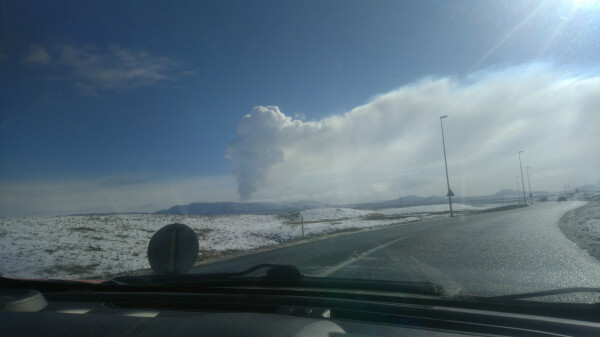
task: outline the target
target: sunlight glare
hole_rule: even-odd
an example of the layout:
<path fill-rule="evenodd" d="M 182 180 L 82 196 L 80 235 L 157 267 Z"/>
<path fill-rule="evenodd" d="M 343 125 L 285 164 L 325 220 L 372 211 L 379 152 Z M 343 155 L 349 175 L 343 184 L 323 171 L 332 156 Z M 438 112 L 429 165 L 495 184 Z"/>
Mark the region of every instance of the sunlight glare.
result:
<path fill-rule="evenodd" d="M 600 4 L 600 0 L 572 0 L 573 4 L 577 7 L 579 8 L 582 7 L 591 7 Z"/>

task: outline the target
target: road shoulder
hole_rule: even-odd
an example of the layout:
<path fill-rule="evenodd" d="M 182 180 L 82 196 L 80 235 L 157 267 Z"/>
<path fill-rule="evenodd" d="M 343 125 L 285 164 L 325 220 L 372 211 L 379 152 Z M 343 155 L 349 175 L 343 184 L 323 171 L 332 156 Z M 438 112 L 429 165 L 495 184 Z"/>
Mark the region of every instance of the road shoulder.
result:
<path fill-rule="evenodd" d="M 582 249 L 587 251 L 588 254 L 600 261 L 600 201 L 591 201 L 584 205 L 568 212 L 560 219 L 559 226 L 564 235 Z"/>

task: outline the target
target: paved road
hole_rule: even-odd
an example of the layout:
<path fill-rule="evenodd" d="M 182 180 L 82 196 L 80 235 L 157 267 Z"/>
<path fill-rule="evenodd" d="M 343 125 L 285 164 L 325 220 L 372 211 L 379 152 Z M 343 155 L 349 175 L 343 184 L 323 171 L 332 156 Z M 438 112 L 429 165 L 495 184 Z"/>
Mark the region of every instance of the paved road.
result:
<path fill-rule="evenodd" d="M 571 287 L 588 286 L 600 287 L 600 262 L 590 256 L 563 235 L 558 226 L 559 219 L 566 212 L 585 203 L 572 201 L 560 203 L 551 202 L 514 210 L 451 218 L 435 221 L 410 224 L 337 236 L 244 256 L 211 264 L 196 267 L 193 272 L 239 271 L 259 263 L 295 264 L 305 275 L 324 276 L 435 282 L 443 286 L 447 291 L 489 296 Z M 592 296 L 584 296 L 588 300 L 595 300 Z"/>

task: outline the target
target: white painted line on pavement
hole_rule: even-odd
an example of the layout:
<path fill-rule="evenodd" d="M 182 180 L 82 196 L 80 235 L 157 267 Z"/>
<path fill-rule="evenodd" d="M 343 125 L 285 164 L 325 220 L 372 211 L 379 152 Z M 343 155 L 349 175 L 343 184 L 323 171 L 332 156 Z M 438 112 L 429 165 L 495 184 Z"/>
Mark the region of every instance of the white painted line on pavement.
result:
<path fill-rule="evenodd" d="M 378 246 L 363 253 L 356 257 L 353 257 L 338 264 L 318 275 L 320 277 L 326 277 L 355 262 L 362 258 L 366 257 L 372 253 L 376 252 L 376 251 L 386 247 L 390 245 L 400 241 L 414 234 L 410 234 L 405 236 L 392 240 L 382 245 Z"/>

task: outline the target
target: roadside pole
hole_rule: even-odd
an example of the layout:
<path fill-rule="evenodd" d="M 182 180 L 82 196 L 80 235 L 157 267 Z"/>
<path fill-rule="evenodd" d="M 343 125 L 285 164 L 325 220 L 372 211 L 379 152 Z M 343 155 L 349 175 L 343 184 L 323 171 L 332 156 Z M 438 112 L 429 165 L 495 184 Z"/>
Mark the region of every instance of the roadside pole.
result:
<path fill-rule="evenodd" d="M 520 150 L 518 153 L 519 158 L 519 162 L 521 174 L 522 184 L 523 191 L 524 205 L 527 205 L 525 191 L 524 178 L 522 168 L 521 159 L 520 155 L 523 151 L 524 150 Z"/>
<path fill-rule="evenodd" d="M 442 120 L 448 116 L 446 115 L 440 117 L 441 130 L 443 143 L 443 149 L 444 155 L 445 167 L 447 182 L 447 188 L 448 190 L 447 195 L 449 203 L 450 215 L 450 217 L 453 217 L 452 201 L 450 197 L 455 196 L 449 185 L 449 180 L 446 153 L 444 136 L 443 125 Z"/>
<path fill-rule="evenodd" d="M 518 181 L 518 176 L 515 176 L 517 187 L 517 194 L 519 206 L 521 204 L 520 195 L 520 191 Z"/>
<path fill-rule="evenodd" d="M 526 169 L 527 171 L 527 175 L 529 188 L 530 204 L 533 204 L 533 200 L 531 187 L 529 173 L 529 168 L 531 167 L 527 167 Z"/>

